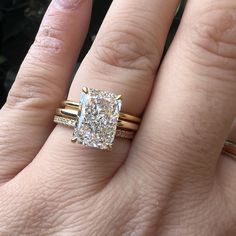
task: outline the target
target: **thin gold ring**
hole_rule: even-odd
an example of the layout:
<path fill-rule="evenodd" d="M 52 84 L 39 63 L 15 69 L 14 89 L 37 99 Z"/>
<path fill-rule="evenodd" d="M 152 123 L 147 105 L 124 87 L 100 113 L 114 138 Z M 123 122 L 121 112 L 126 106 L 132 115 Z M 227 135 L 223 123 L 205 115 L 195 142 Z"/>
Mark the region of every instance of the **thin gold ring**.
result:
<path fill-rule="evenodd" d="M 133 122 L 138 123 L 142 122 L 140 121 L 142 120 L 138 117 L 128 114 L 121 112 L 120 111 L 119 117 L 120 119 Z M 81 110 L 81 104 L 78 102 L 71 101 L 69 100 L 65 100 L 67 101 L 63 101 L 62 104 L 67 110 L 67 108 L 70 109 Z"/>
<path fill-rule="evenodd" d="M 69 109 L 58 108 L 56 111 L 56 115 L 57 115 L 67 118 L 76 120 L 74 119 L 76 119 L 78 115 L 78 111 L 77 110 Z M 139 126 L 137 123 L 134 123 L 119 119 L 117 125 L 117 127 L 129 130 L 136 131 L 138 130 Z"/>

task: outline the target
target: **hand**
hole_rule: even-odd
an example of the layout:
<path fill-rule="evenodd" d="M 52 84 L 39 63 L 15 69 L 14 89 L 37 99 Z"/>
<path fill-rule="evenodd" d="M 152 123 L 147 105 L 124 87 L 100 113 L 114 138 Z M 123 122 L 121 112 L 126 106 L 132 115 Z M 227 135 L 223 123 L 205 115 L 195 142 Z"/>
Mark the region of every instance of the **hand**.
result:
<path fill-rule="evenodd" d="M 102 151 L 71 143 L 72 130 L 61 126 L 53 127 L 53 117 L 56 109 L 64 99 L 76 59 L 86 34 L 91 10 L 91 0 L 53 0 L 46 14 L 36 39 L 24 61 L 5 105 L 0 112 L 0 235 L 50 235 L 117 236 L 121 235 L 144 236 L 158 235 L 165 236 L 211 236 L 236 235 L 236 161 L 220 154 L 236 113 L 236 0 L 189 0 L 180 28 L 160 68 L 159 65 L 168 31 L 178 4 L 177 0 L 157 0 L 153 1 L 139 0 L 115 0 L 90 51 L 78 71 L 69 92 L 69 99 L 78 101 L 80 91 L 83 86 L 112 91 L 123 96 L 123 111 L 140 117 L 145 112 L 141 126 L 133 142 L 118 138 L 112 151 Z"/>

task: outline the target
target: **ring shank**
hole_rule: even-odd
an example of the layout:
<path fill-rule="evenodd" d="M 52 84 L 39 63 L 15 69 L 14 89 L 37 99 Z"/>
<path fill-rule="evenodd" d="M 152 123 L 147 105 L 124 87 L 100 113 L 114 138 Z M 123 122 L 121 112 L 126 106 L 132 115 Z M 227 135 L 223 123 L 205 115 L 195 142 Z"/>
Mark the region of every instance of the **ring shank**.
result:
<path fill-rule="evenodd" d="M 133 122 L 135 123 L 139 123 L 137 124 L 141 123 L 141 119 L 140 118 L 129 114 L 123 113 L 121 112 L 119 116 L 120 116 L 120 119 L 127 121 Z M 71 100 L 65 100 L 67 101 L 63 101 L 62 104 L 67 110 L 67 108 L 70 109 L 81 110 L 81 106 L 79 102 L 69 101 Z"/>
<path fill-rule="evenodd" d="M 79 110 L 68 109 L 58 108 L 56 111 L 56 115 L 60 116 L 74 120 L 76 120 L 76 119 L 78 115 Z M 117 126 L 120 128 L 127 130 L 137 131 L 139 127 L 140 126 L 136 123 L 133 123 L 128 121 L 119 119 L 118 122 Z"/>

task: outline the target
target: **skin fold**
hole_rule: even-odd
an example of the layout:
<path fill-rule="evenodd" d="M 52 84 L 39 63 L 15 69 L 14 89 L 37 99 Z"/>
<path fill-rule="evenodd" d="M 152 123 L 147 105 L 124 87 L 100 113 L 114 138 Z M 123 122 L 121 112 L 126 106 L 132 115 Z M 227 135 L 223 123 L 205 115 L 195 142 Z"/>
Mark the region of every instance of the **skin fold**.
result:
<path fill-rule="evenodd" d="M 160 65 L 164 46 L 169 29 L 179 3 L 178 0 L 158 0 L 154 1 L 140 0 L 114 0 L 94 43 L 79 69 L 69 90 L 68 99 L 78 101 L 81 88 L 85 86 L 122 94 L 123 100 L 122 111 L 144 118 L 133 142 L 117 138 L 112 151 L 102 151 L 81 146 L 70 142 L 73 131 L 67 127 L 55 126 L 52 121 L 56 109 L 67 96 L 70 80 L 76 60 L 84 41 L 89 24 L 92 5 L 92 0 L 53 0 L 46 13 L 34 43 L 27 54 L 6 102 L 0 113 L 0 236 L 18 236 L 22 235 L 43 236 L 88 236 L 232 236 L 236 236 L 236 160 L 220 153 L 225 140 L 229 136 L 236 141 L 236 131 L 234 119 L 236 115 L 236 0 L 189 0 L 179 28 L 174 40 L 163 61 Z"/>

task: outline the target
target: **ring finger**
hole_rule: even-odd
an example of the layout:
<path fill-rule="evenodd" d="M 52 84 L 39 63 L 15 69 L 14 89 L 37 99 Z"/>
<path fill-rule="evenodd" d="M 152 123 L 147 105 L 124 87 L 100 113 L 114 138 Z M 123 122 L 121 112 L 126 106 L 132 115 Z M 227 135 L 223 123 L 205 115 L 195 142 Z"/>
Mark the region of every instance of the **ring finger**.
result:
<path fill-rule="evenodd" d="M 72 85 L 69 96 L 70 100 L 78 101 L 80 90 L 85 86 L 98 89 L 111 91 L 117 94 L 122 94 L 123 98 L 123 111 L 136 116 L 140 116 L 143 112 L 149 98 L 155 76 L 162 54 L 167 34 L 178 4 L 178 0 L 172 0 L 167 2 L 163 0 L 156 1 L 152 1 L 147 4 L 145 0 L 118 0 L 114 1 L 97 37 L 93 46 L 81 66 Z M 57 127 L 49 138 L 42 151 L 36 159 L 37 167 L 44 169 L 50 168 L 50 174 L 54 170 L 62 170 L 64 174 L 59 173 L 56 178 L 65 178 L 65 172 L 68 177 L 76 175 L 80 178 L 80 182 L 84 185 L 84 180 L 88 184 L 95 186 L 94 181 L 104 184 L 103 179 L 108 180 L 122 163 L 127 155 L 130 146 L 130 142 L 126 140 L 117 140 L 116 144 L 111 152 L 105 152 L 72 144 L 70 140 L 73 132 L 70 129 L 62 127 Z M 78 186 L 77 178 L 73 178 Z M 35 168 L 36 164 L 31 167 Z"/>

